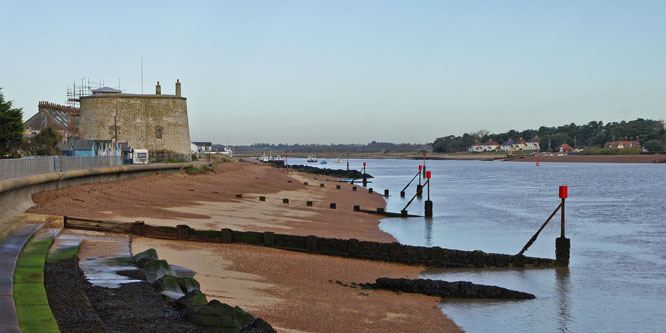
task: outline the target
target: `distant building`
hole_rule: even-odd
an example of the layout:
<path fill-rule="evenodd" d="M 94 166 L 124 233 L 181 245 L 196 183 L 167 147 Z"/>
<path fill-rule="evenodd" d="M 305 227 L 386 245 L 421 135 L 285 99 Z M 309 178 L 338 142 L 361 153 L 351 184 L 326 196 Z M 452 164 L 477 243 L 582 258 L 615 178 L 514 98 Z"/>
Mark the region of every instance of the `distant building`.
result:
<path fill-rule="evenodd" d="M 78 118 L 81 111 L 77 108 L 42 101 L 38 103 L 38 112 L 26 121 L 24 123 L 24 136 L 33 136 L 38 134 L 47 127 L 51 127 L 56 133 L 60 134 L 62 138 L 61 142 L 65 142 L 70 139 L 76 138 L 78 130 Z"/>
<path fill-rule="evenodd" d="M 489 140 L 483 143 L 478 142 L 478 141 L 472 145 L 469 150 L 471 152 L 486 152 L 497 151 L 500 146 L 501 145 L 493 140 Z"/>
<path fill-rule="evenodd" d="M 123 152 L 130 153 L 134 150 L 126 143 L 121 143 L 115 144 L 110 140 L 74 140 L 58 145 L 58 146 L 63 156 L 89 157 L 100 156 L 119 156 L 123 155 Z"/>
<path fill-rule="evenodd" d="M 641 148 L 640 142 L 639 141 L 639 137 L 629 139 L 629 138 L 625 136 L 626 137 L 622 138 L 618 141 L 610 141 L 605 143 L 604 148 L 608 149 L 609 148 L 616 148 L 620 149 L 629 148 Z"/>
<path fill-rule="evenodd" d="M 531 139 L 526 141 L 522 137 L 515 141 L 512 139 L 507 140 L 504 144 L 501 145 L 499 149 L 502 151 L 508 152 L 524 150 L 536 150 L 536 151 L 540 150 L 539 138 L 535 137 Z"/>
<path fill-rule="evenodd" d="M 191 148 L 193 153 L 199 153 L 212 152 L 212 142 L 192 142 Z"/>
<path fill-rule="evenodd" d="M 559 146 L 557 150 L 558 152 L 567 154 L 573 152 L 574 150 L 572 147 L 565 142 Z"/>
<path fill-rule="evenodd" d="M 534 136 L 536 137 L 530 139 L 526 141 L 526 150 L 540 151 L 540 139 L 538 136 Z"/>

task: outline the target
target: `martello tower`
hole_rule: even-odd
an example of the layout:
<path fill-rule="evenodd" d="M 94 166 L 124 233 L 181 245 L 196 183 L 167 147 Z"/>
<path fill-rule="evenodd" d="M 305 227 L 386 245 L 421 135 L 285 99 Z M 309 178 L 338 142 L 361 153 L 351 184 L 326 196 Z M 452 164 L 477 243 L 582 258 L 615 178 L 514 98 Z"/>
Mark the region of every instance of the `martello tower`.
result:
<path fill-rule="evenodd" d="M 118 142 L 127 142 L 131 147 L 148 149 L 151 155 L 160 159 L 170 158 L 185 159 L 190 159 L 190 139 L 186 99 L 181 96 L 181 84 L 178 79 L 175 86 L 175 95 L 163 95 L 158 81 L 155 94 L 128 94 L 108 87 L 92 90 L 93 95 L 80 97 L 80 115 L 79 130 L 81 139 L 108 140 L 117 139 Z"/>

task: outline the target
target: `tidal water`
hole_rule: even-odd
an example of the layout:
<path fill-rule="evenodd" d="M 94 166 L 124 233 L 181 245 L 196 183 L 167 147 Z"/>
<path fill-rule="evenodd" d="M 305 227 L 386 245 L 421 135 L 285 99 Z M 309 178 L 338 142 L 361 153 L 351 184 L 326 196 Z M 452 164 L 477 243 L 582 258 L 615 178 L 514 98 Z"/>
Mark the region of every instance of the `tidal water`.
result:
<path fill-rule="evenodd" d="M 666 332 L 666 164 L 621 164 L 543 163 L 538 168 L 532 163 L 470 161 L 426 161 L 427 169 L 432 171 L 430 194 L 434 207 L 434 218 L 385 218 L 380 225 L 381 229 L 391 234 L 402 244 L 513 254 L 518 252 L 559 204 L 558 185 L 569 185 L 569 197 L 566 202 L 566 237 L 571 240 L 571 260 L 569 268 L 549 269 L 463 269 L 430 269 L 421 273 L 422 278 L 472 282 L 509 288 L 534 294 L 537 299 L 521 301 L 447 300 L 441 304 L 441 310 L 467 332 Z M 368 186 L 381 193 L 388 188 L 392 194 L 387 200 L 388 210 L 399 212 L 415 192 L 414 183 L 407 191 L 407 198 L 400 198 L 399 192 L 416 173 L 422 161 L 389 159 L 385 160 L 367 160 L 367 171 L 375 177 Z M 560 232 L 559 212 L 524 255 L 554 258 L 555 242 Z M 424 200 L 416 199 L 408 209 L 410 213 L 423 214 Z M 319 167 L 345 168 L 347 164 L 336 164 L 329 160 L 327 164 Z M 361 169 L 363 160 L 350 160 L 352 168 Z M 290 159 L 290 164 L 306 164 L 299 160 Z"/>

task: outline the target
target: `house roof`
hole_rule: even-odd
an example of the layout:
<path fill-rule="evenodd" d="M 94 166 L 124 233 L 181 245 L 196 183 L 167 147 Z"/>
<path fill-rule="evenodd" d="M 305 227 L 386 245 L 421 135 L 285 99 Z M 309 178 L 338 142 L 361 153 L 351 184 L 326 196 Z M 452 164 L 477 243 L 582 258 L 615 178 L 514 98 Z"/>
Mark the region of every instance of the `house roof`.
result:
<path fill-rule="evenodd" d="M 191 142 L 194 144 L 198 146 L 212 146 L 212 142 Z"/>
<path fill-rule="evenodd" d="M 605 143 L 604 148 L 616 148 L 620 146 L 621 145 L 624 147 L 633 147 L 640 148 L 641 146 L 639 141 L 628 141 L 622 140 L 620 141 L 610 141 Z"/>
<path fill-rule="evenodd" d="M 74 121 L 72 116 L 66 112 L 54 110 L 44 109 L 40 109 L 38 113 L 34 115 L 26 121 L 24 123 L 24 128 L 27 130 L 42 130 L 47 127 L 51 127 L 55 130 L 67 130 L 70 125 L 70 122 Z"/>
<path fill-rule="evenodd" d="M 569 145 L 566 143 L 564 143 L 560 145 L 559 150 L 566 151 L 573 150 L 573 148 Z"/>
<path fill-rule="evenodd" d="M 537 136 L 534 137 L 526 141 L 529 143 L 538 143 L 540 142 L 540 138 Z"/>
<path fill-rule="evenodd" d="M 117 94 L 123 92 L 120 90 L 109 87 L 101 87 L 103 88 L 93 89 L 90 91 L 94 94 L 106 94 L 110 93 Z"/>

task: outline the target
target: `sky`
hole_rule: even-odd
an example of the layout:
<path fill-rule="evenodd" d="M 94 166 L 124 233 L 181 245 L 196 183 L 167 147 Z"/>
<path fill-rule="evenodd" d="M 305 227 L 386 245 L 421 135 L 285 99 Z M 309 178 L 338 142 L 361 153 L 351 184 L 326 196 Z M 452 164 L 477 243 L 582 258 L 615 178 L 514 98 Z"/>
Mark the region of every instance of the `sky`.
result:
<path fill-rule="evenodd" d="M 191 140 L 235 145 L 257 143 L 366 143 L 373 141 L 428 143 L 438 137 L 482 130 L 501 132 L 600 120 L 606 122 L 641 118 L 662 119 L 666 118 L 666 1 L 288 1 L 2 1 L 0 25 L 0 86 L 6 99 L 23 108 L 25 120 L 37 112 L 38 101 L 65 102 L 67 87 L 84 77 L 132 93 L 141 93 L 141 62 L 143 58 L 144 93 L 153 93 L 158 80 L 164 94 L 173 94 L 176 79 L 180 79 L 188 107 Z"/>

